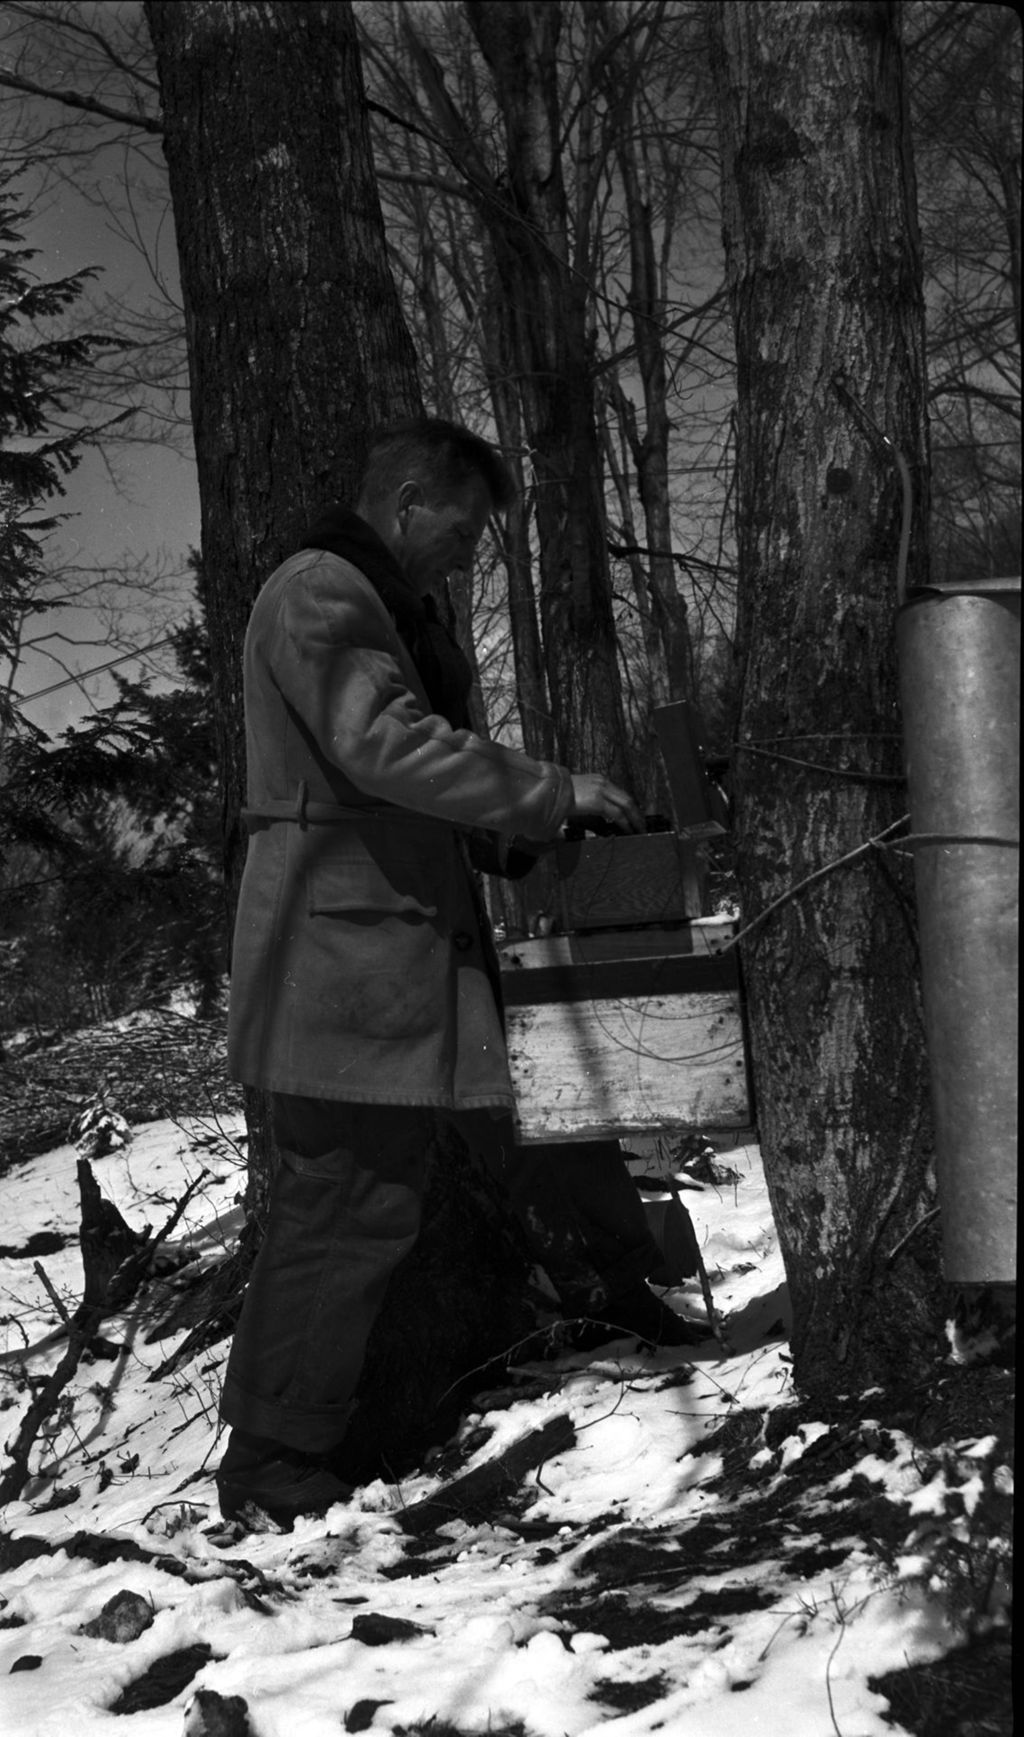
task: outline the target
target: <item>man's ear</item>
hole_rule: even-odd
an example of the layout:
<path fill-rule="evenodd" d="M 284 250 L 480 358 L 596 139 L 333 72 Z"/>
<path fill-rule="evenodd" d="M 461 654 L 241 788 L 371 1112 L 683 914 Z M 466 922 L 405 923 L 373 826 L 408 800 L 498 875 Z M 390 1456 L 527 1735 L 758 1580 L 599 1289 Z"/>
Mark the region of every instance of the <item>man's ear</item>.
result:
<path fill-rule="evenodd" d="M 397 512 L 400 514 L 409 508 L 421 505 L 424 499 L 422 486 L 416 481 L 411 479 L 404 482 L 400 487 L 397 499 Z"/>

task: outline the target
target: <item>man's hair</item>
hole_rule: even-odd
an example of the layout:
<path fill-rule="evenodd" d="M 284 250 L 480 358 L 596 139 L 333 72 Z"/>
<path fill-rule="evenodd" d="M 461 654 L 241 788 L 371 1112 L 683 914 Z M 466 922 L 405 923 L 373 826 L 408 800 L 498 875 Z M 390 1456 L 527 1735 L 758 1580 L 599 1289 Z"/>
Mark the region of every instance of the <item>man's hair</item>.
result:
<path fill-rule="evenodd" d="M 371 431 L 357 498 L 372 506 L 398 490 L 407 479 L 417 481 L 432 495 L 464 484 L 474 478 L 480 478 L 489 491 L 494 509 L 505 509 L 512 501 L 516 492 L 514 480 L 502 457 L 488 442 L 460 425 L 438 418 L 423 418 L 392 423 Z"/>

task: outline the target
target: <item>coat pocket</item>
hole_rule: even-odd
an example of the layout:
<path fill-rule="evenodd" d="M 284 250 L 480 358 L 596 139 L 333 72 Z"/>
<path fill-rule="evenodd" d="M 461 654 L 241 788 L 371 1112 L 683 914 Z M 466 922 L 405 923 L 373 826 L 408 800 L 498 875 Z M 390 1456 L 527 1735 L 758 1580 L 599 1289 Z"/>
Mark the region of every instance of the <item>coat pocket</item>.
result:
<path fill-rule="evenodd" d="M 371 917 L 375 915 L 401 916 L 410 918 L 436 919 L 439 908 L 426 881 L 421 862 L 399 860 L 389 861 L 386 868 L 370 858 L 354 856 L 335 857 L 312 866 L 307 873 L 307 908 L 309 916 Z"/>
<path fill-rule="evenodd" d="M 440 931 L 437 897 L 427 863 L 388 859 L 386 866 L 364 856 L 332 856 L 308 868 L 306 882 L 309 915 L 304 934 L 305 973 L 295 973 L 306 1008 L 314 1008 L 326 1034 L 399 1044 L 418 1040 L 444 1027 L 450 947 Z"/>

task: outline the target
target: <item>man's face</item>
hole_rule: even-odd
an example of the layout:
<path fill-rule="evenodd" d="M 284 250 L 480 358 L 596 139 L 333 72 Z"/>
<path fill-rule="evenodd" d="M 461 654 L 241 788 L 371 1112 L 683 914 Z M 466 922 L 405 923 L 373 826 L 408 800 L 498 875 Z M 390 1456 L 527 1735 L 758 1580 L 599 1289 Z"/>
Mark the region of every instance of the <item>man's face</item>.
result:
<path fill-rule="evenodd" d="M 452 571 L 470 569 L 492 507 L 489 490 L 481 478 L 473 478 L 463 484 L 428 496 L 423 487 L 415 482 L 406 482 L 399 493 L 396 520 L 396 540 L 392 549 L 405 575 L 421 594 L 438 590 Z"/>

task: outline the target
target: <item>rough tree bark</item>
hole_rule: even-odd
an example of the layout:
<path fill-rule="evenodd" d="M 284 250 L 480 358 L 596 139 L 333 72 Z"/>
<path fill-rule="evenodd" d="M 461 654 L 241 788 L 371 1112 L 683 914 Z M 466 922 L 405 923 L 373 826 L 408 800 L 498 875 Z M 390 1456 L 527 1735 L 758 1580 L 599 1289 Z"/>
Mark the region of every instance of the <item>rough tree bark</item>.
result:
<path fill-rule="evenodd" d="M 925 578 L 927 453 L 921 276 L 897 8 L 880 0 L 807 0 L 796 8 L 745 0 L 717 5 L 710 14 L 723 156 L 724 225 L 738 361 L 738 410 L 741 709 L 735 765 L 736 826 L 743 921 L 750 923 L 791 886 L 893 825 L 907 804 L 900 782 L 894 625 L 902 498 L 898 470 L 873 428 L 883 431 L 903 456 L 914 483 L 909 565 L 914 582 Z M 926 1066 L 909 872 L 902 858 L 876 847 L 787 901 L 755 928 L 743 945 L 755 1086 L 766 1171 L 792 1293 L 794 1374 L 806 1391 L 832 1392 L 915 1378 L 933 1365 L 940 1323 L 936 1242 Z"/>

